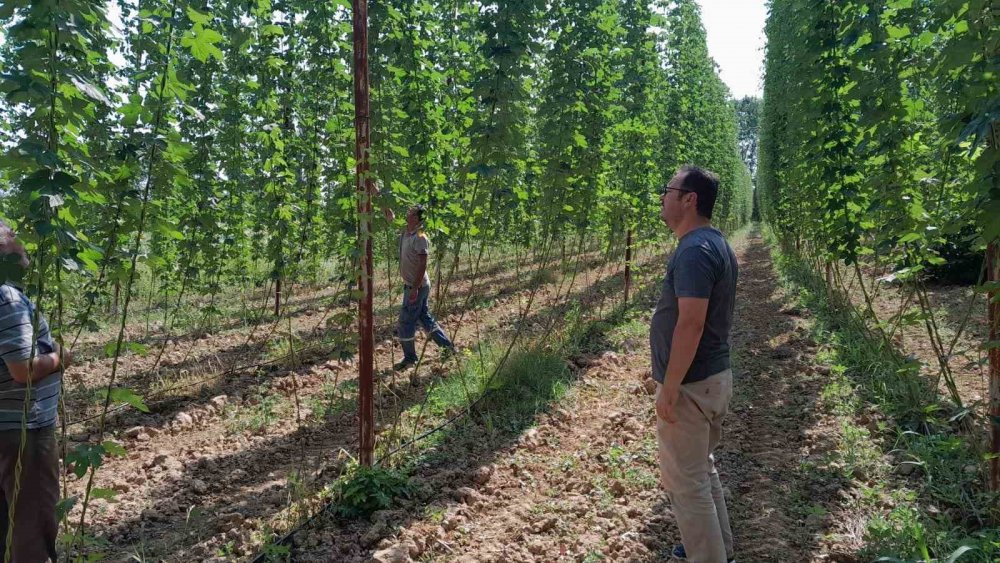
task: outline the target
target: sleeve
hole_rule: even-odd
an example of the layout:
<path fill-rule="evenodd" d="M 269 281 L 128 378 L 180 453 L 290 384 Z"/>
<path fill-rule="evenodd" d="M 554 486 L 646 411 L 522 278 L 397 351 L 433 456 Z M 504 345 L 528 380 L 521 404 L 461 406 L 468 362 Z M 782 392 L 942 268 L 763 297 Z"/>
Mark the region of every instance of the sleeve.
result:
<path fill-rule="evenodd" d="M 24 361 L 30 359 L 31 354 L 33 330 L 31 316 L 31 311 L 24 300 L 10 294 L 9 288 L 3 288 L 0 298 L 0 359 L 7 361 Z"/>
<path fill-rule="evenodd" d="M 714 266 L 715 262 L 712 258 L 708 249 L 699 246 L 695 246 L 684 250 L 676 259 L 674 274 L 674 290 L 677 298 L 709 298 L 718 277 Z"/>
<path fill-rule="evenodd" d="M 416 254 L 421 255 L 428 255 L 430 246 L 428 237 L 422 234 L 419 234 L 414 241 L 413 248 Z"/>

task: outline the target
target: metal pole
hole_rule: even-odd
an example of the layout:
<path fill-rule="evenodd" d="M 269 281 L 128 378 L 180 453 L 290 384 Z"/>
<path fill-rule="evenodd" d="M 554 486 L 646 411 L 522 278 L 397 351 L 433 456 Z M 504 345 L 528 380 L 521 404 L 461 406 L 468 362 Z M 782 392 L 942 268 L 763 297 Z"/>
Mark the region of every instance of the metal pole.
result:
<path fill-rule="evenodd" d="M 373 184 L 369 174 L 370 135 L 367 36 L 367 0 L 352 0 L 356 150 L 356 186 L 358 197 L 360 267 L 358 279 L 358 288 L 361 293 L 358 312 L 359 342 L 359 461 L 365 467 L 372 466 L 375 438 L 374 430 L 373 319 L 373 273 L 371 228 Z"/>
<path fill-rule="evenodd" d="M 988 415 L 991 430 L 990 449 L 992 456 L 989 463 L 990 486 L 992 491 L 1000 492 L 1000 347 L 996 346 L 1000 338 L 1000 290 L 995 287 L 988 292 L 989 340 L 991 347 L 989 351 L 989 406 Z M 993 284 L 1000 283 L 1000 240 L 995 240 L 987 247 L 987 280 Z"/>

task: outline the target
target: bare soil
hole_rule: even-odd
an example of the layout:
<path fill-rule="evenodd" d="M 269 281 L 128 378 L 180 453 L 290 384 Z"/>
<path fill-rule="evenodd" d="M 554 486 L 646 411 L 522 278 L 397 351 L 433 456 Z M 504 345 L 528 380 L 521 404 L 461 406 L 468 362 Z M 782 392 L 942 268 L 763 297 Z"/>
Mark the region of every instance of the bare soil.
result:
<path fill-rule="evenodd" d="M 114 413 L 105 438 L 124 444 L 128 453 L 124 458 L 108 458 L 96 473 L 94 487 L 116 491 L 116 500 L 92 499 L 87 516 L 87 532 L 108 560 L 245 559 L 260 547 L 259 539 L 271 525 L 281 526 L 316 489 L 338 473 L 350 453 L 357 452 L 356 394 L 354 357 L 333 361 L 319 348 L 267 363 L 290 330 L 304 348 L 327 335 L 324 321 L 339 308 L 322 292 L 302 298 L 297 309 L 279 324 L 236 328 L 195 338 L 173 338 L 158 365 L 154 353 L 126 358 L 118 377 L 132 389 L 181 387 L 158 395 L 147 414 L 130 408 Z M 527 331 L 543 331 L 548 323 L 558 321 L 568 303 L 576 301 L 599 306 L 598 298 L 621 283 L 620 264 L 602 262 L 596 254 L 581 256 L 579 272 L 572 276 L 573 263 L 550 266 L 551 275 L 536 276 L 532 267 L 515 274 L 511 267 L 457 280 L 447 313 L 438 319 L 461 347 L 469 348 L 483 333 L 508 334 L 521 322 Z M 398 295 L 384 291 L 380 298 L 377 351 L 379 432 L 385 429 L 395 413 L 420 400 L 430 384 L 448 368 L 430 345 L 422 366 L 407 377 L 389 369 L 400 353 L 391 337 Z M 81 389 L 67 397 L 78 424 L 70 426 L 70 446 L 96 437 L 96 420 L 85 420 L 99 410 L 88 392 L 107 382 L 112 360 L 92 360 L 79 371 Z M 82 496 L 86 481 L 69 478 L 69 493 Z M 521 319 L 521 311 L 534 291 L 534 301 L 527 318 Z M 79 503 L 69 515 L 75 527 L 80 517 Z M 489 297 L 475 302 L 464 295 Z"/>

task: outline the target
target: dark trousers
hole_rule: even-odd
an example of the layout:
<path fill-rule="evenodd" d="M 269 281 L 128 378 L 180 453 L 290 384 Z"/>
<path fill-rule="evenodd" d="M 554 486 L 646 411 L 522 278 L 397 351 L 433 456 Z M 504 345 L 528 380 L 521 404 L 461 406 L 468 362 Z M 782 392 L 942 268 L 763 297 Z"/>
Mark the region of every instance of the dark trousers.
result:
<path fill-rule="evenodd" d="M 54 426 L 26 431 L 27 439 L 21 455 L 20 487 L 13 516 L 13 530 L 10 562 L 15 563 L 43 563 L 48 560 L 57 561 L 55 546 L 58 528 L 56 508 L 60 495 L 58 468 L 58 448 Z M 11 520 L 11 504 L 15 495 L 16 468 L 21 440 L 21 430 L 0 431 L 0 488 L 2 492 L 0 499 L 0 561 L 8 546 L 6 542 Z"/>
<path fill-rule="evenodd" d="M 413 302 L 409 301 L 410 286 L 404 285 L 403 296 L 398 325 L 398 336 L 404 355 L 404 360 L 416 362 L 418 358 L 415 345 L 415 335 L 418 323 L 422 325 L 424 329 L 439 347 L 450 349 L 453 345 L 429 311 L 428 304 L 430 289 L 429 285 L 424 285 L 419 289 L 417 301 Z"/>

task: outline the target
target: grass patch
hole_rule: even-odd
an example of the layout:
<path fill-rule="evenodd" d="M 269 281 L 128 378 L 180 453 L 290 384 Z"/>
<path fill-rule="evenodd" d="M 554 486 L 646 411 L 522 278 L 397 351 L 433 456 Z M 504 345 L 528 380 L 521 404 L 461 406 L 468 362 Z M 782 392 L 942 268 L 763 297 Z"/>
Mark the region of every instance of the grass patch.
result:
<path fill-rule="evenodd" d="M 475 402 L 474 413 L 477 419 L 493 431 L 520 429 L 549 404 L 562 398 L 570 387 L 571 373 L 563 359 L 553 352 L 533 347 L 516 348 L 499 368 L 505 349 L 494 344 L 483 344 L 454 371 L 432 388 L 422 409 L 433 418 L 451 417 Z M 422 405 L 413 405 L 406 414 L 412 417 L 419 416 Z"/>
<path fill-rule="evenodd" d="M 251 398 L 249 406 L 233 409 L 230 413 L 230 419 L 228 425 L 229 433 L 236 434 L 244 432 L 258 433 L 277 421 L 281 418 L 281 409 L 287 408 L 279 396 L 273 393 L 265 386 L 260 386 Z"/>
<path fill-rule="evenodd" d="M 336 385 L 329 383 L 324 383 L 319 394 L 309 397 L 306 403 L 311 413 L 311 418 L 316 421 L 322 421 L 328 418 L 335 417 L 357 408 L 356 394 L 358 385 L 357 380 L 349 380 Z"/>
<path fill-rule="evenodd" d="M 934 392 L 933 386 L 920 375 L 920 364 L 883 345 L 849 310 L 829 300 L 824 279 L 793 252 L 782 251 L 772 236 L 768 236 L 774 260 L 787 288 L 798 297 L 800 304 L 816 313 L 812 336 L 828 349 L 819 359 L 832 364 L 831 378 L 820 396 L 826 409 L 840 418 L 839 448 L 832 453 L 831 466 L 841 471 L 842 475 L 867 482 L 861 502 L 871 516 L 867 524 L 860 556 L 869 561 L 883 556 L 885 561 L 933 561 L 956 557 L 958 561 L 987 563 L 1000 560 L 1000 498 L 988 492 L 983 477 L 984 460 L 976 437 L 965 433 L 947 418 L 952 407 Z M 868 417 L 868 425 L 858 423 Z M 873 413 L 879 422 L 872 424 Z"/>

